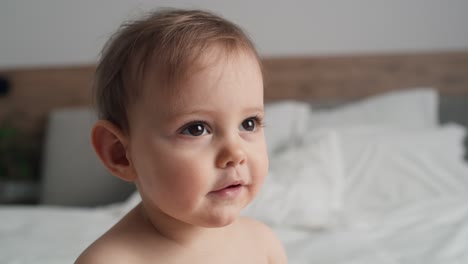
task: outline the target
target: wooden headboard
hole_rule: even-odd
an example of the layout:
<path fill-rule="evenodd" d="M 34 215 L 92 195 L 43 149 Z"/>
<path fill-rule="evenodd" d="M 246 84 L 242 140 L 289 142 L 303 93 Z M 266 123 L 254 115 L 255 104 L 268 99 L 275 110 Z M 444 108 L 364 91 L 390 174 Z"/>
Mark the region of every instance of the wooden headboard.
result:
<path fill-rule="evenodd" d="M 284 99 L 294 99 L 310 101 L 341 101 L 359 98 L 373 94 L 391 90 L 420 86 L 433 87 L 438 89 L 443 94 L 455 95 L 462 94 L 468 95 L 468 51 L 427 53 L 399 54 L 349 55 L 313 57 L 281 57 L 264 59 L 265 83 L 265 101 L 272 101 Z M 13 110 L 22 112 L 21 118 L 16 119 L 19 126 L 40 140 L 47 115 L 54 108 L 91 105 L 90 93 L 95 65 L 83 65 L 81 66 L 32 68 L 4 70 L 0 72 L 0 76 L 10 84 L 9 93 L 0 97 L 0 119 Z"/>
<path fill-rule="evenodd" d="M 468 50 L 457 52 L 423 53 L 407 54 L 367 55 L 334 56 L 330 57 L 277 58 L 265 60 L 266 78 L 266 99 L 271 100 L 277 100 L 287 98 L 311 101 L 340 101 L 359 98 L 392 90 L 424 86 L 437 88 L 441 94 L 446 95 L 468 94 Z"/>

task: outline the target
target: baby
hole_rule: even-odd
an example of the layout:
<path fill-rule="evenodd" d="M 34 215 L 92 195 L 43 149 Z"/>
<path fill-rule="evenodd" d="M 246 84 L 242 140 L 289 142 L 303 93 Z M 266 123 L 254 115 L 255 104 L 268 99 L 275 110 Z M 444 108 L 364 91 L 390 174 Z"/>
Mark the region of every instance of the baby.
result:
<path fill-rule="evenodd" d="M 134 181 L 143 201 L 81 254 L 75 263 L 287 263 L 286 256 L 281 245 L 270 229 L 262 223 L 239 216 L 240 211 L 254 199 L 267 174 L 268 160 L 262 124 L 264 113 L 262 72 L 258 55 L 252 43 L 239 27 L 209 12 L 193 10 L 164 10 L 151 14 L 143 19 L 126 24 L 113 36 L 104 49 L 96 74 L 95 98 L 100 118 L 92 129 L 92 143 L 99 158 L 112 174 L 126 181 Z"/>

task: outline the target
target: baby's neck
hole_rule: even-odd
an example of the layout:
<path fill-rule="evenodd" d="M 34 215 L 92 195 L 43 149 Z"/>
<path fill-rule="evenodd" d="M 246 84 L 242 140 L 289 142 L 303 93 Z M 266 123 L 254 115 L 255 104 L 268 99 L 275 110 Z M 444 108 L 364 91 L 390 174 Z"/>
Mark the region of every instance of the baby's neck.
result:
<path fill-rule="evenodd" d="M 149 210 L 140 204 L 137 209 L 139 214 L 143 217 L 144 221 L 150 225 L 155 232 L 163 238 L 179 245 L 180 246 L 188 248 L 195 248 L 202 244 L 205 247 L 210 240 L 217 241 L 216 237 L 222 235 L 225 228 L 208 228 L 194 225 L 180 221 L 164 213 L 157 209 L 153 209 Z"/>

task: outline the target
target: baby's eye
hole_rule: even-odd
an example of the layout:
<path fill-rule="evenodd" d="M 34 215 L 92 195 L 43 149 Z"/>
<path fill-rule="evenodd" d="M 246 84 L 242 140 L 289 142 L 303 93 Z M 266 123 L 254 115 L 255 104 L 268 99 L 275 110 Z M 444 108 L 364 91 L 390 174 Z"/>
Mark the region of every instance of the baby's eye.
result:
<path fill-rule="evenodd" d="M 243 121 L 240 127 L 240 130 L 247 131 L 253 131 L 257 128 L 258 122 L 259 124 L 258 118 L 254 117 L 250 118 L 249 118 Z"/>
<path fill-rule="evenodd" d="M 201 136 L 209 133 L 207 129 L 205 124 L 201 123 L 192 123 L 185 127 L 181 132 L 181 134 L 192 136 Z"/>

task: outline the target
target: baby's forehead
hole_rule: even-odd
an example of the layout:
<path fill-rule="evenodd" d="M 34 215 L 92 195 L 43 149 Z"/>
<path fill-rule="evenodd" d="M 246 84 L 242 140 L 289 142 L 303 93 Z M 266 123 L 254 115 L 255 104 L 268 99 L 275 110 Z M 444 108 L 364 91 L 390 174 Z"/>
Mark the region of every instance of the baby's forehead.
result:
<path fill-rule="evenodd" d="M 233 53 L 222 53 L 222 51 L 212 49 L 204 53 L 183 72 L 177 74 L 177 78 L 169 80 L 160 77 L 164 72 L 160 72 L 158 67 L 149 68 L 142 88 L 143 90 L 138 101 L 144 100 L 149 104 L 157 104 L 158 111 L 166 112 L 169 115 L 181 109 L 183 110 L 185 105 L 192 101 L 196 97 L 197 99 L 204 98 L 211 95 L 212 88 L 219 86 L 219 82 L 225 74 L 228 74 L 233 82 L 237 82 L 237 78 L 243 78 L 250 75 L 258 73 L 260 77 L 253 77 L 256 80 L 262 79 L 260 66 L 256 57 L 245 51 Z M 187 98 L 186 93 L 194 95 Z M 250 69 L 247 74 L 244 70 L 246 69 Z"/>
<path fill-rule="evenodd" d="M 195 79 L 202 75 L 206 76 L 206 73 L 225 66 L 239 63 L 240 58 L 247 58 L 253 63 L 260 67 L 260 63 L 255 53 L 245 48 L 228 49 L 218 45 L 213 45 L 206 48 L 201 52 L 193 56 L 181 60 L 180 65 L 167 65 L 161 62 L 156 58 L 146 64 L 143 74 L 140 75 L 140 86 L 148 92 L 155 92 L 162 97 L 176 97 Z"/>

